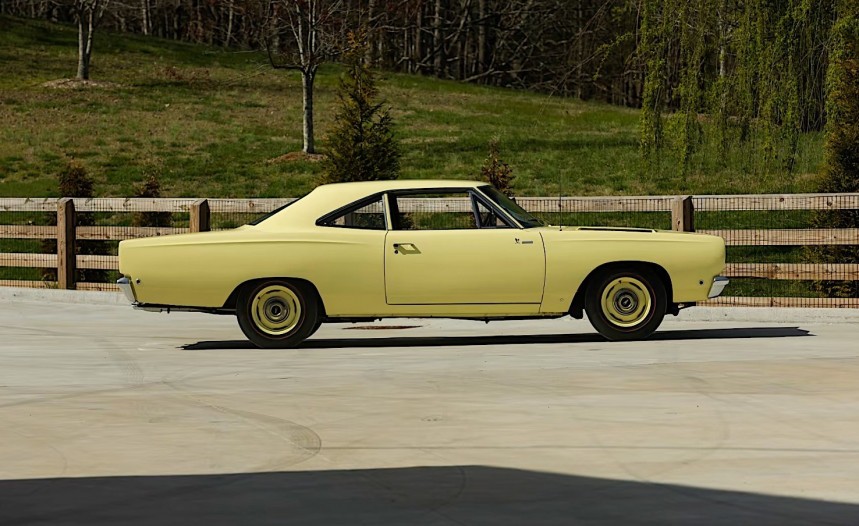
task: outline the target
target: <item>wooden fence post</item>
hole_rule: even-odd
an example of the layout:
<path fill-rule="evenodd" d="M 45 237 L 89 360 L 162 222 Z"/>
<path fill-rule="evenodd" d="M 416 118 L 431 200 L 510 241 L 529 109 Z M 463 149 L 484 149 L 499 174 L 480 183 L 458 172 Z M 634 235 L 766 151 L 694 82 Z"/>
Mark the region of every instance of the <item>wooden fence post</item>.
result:
<path fill-rule="evenodd" d="M 58 289 L 76 289 L 76 216 L 74 202 L 71 198 L 62 198 L 57 203 L 57 269 Z"/>
<path fill-rule="evenodd" d="M 694 232 L 694 208 L 692 196 L 676 196 L 673 201 L 671 210 L 672 214 L 672 229 L 676 231 L 687 232 Z"/>
<path fill-rule="evenodd" d="M 210 210 L 208 202 L 206 199 L 201 199 L 192 204 L 190 208 L 190 232 L 203 232 L 210 231 Z"/>

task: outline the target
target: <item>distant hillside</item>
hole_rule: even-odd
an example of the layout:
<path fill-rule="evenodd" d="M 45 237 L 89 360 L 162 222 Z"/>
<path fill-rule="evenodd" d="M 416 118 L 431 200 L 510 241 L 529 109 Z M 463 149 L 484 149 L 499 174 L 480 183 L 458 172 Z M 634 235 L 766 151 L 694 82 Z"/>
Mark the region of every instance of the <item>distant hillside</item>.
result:
<path fill-rule="evenodd" d="M 104 85 L 72 90 L 52 81 L 73 76 L 76 63 L 76 31 L 69 27 L 0 16 L 0 196 L 56 195 L 55 175 L 70 157 L 80 160 L 96 178 L 99 196 L 124 196 L 147 174 L 158 174 L 168 196 L 295 196 L 311 190 L 320 165 L 284 155 L 301 149 L 301 95 L 298 74 L 272 70 L 262 55 L 232 52 L 144 37 L 97 33 L 91 78 Z M 393 108 L 403 146 L 402 178 L 476 178 L 492 137 L 500 138 L 502 156 L 514 169 L 519 194 L 556 195 L 561 180 L 564 194 L 728 193 L 770 191 L 809 191 L 822 154 L 820 133 L 802 136 L 797 177 L 747 177 L 749 158 L 718 159 L 712 151 L 699 152 L 685 181 L 671 168 L 659 176 L 644 175 L 638 152 L 638 111 L 517 91 L 487 88 L 408 75 L 384 75 L 381 92 Z M 325 67 L 317 82 L 317 128 L 322 151 L 334 109 L 338 67 Z"/>

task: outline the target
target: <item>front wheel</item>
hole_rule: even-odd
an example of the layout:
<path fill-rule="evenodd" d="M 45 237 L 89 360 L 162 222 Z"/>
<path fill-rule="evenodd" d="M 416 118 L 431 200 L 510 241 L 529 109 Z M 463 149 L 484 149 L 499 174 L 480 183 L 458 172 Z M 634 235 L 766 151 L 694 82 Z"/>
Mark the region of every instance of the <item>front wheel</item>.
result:
<path fill-rule="evenodd" d="M 317 327 L 319 319 L 319 304 L 314 290 L 304 283 L 281 280 L 273 280 L 246 286 L 238 296 L 237 316 L 240 327 L 251 342 L 262 348 L 293 348 L 311 335 Z"/>
<path fill-rule="evenodd" d="M 595 329 L 607 339 L 617 341 L 645 339 L 653 333 L 661 323 L 667 310 L 667 294 L 665 285 L 655 273 L 646 269 L 625 269 L 615 268 L 602 273 L 592 281 L 586 292 L 585 309 L 589 320 Z"/>

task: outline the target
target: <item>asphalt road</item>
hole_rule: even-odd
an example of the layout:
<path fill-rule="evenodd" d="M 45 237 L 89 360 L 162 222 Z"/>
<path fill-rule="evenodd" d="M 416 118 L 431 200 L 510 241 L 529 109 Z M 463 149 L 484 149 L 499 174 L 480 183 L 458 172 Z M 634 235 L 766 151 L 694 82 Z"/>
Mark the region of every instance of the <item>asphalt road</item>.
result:
<path fill-rule="evenodd" d="M 275 351 L 252 349 L 231 317 L 133 312 L 129 307 L 4 301 L 0 305 L 0 524 L 455 524 L 520 525 L 543 524 L 859 524 L 859 328 L 855 323 L 803 324 L 668 321 L 650 342 L 610 343 L 595 335 L 587 323 L 570 320 L 495 323 L 387 319 L 373 325 L 326 325 L 300 349 Z"/>

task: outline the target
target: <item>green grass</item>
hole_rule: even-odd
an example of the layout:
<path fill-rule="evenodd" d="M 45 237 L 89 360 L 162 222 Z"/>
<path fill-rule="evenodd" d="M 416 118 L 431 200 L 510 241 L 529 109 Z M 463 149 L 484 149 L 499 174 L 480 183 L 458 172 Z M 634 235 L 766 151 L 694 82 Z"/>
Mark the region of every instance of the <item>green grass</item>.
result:
<path fill-rule="evenodd" d="M 245 197 L 285 197 L 302 195 L 314 187 L 321 165 L 305 161 L 274 162 L 279 156 L 301 149 L 301 93 L 298 73 L 272 70 L 263 56 L 253 53 L 233 52 L 140 36 L 97 33 L 91 77 L 116 86 L 73 90 L 44 87 L 45 82 L 73 76 L 76 65 L 76 31 L 71 27 L 0 17 L 0 178 L 0 196 L 57 196 L 56 174 L 70 157 L 81 161 L 95 178 L 99 196 L 127 196 L 146 173 L 159 175 L 166 196 Z M 382 95 L 392 107 L 403 149 L 402 178 L 477 178 L 490 138 L 500 137 L 502 157 L 513 167 L 519 195 L 556 195 L 560 191 L 569 195 L 773 192 L 811 191 L 821 158 L 821 134 L 803 135 L 794 177 L 749 175 L 757 168 L 754 156 L 740 149 L 723 159 L 707 144 L 693 157 L 690 171 L 683 177 L 671 158 L 664 159 L 659 173 L 645 173 L 638 150 L 638 111 L 518 91 L 477 86 L 408 75 L 384 74 L 379 82 Z M 318 143 L 324 152 L 326 130 L 330 130 L 340 67 L 323 66 L 316 88 Z"/>

